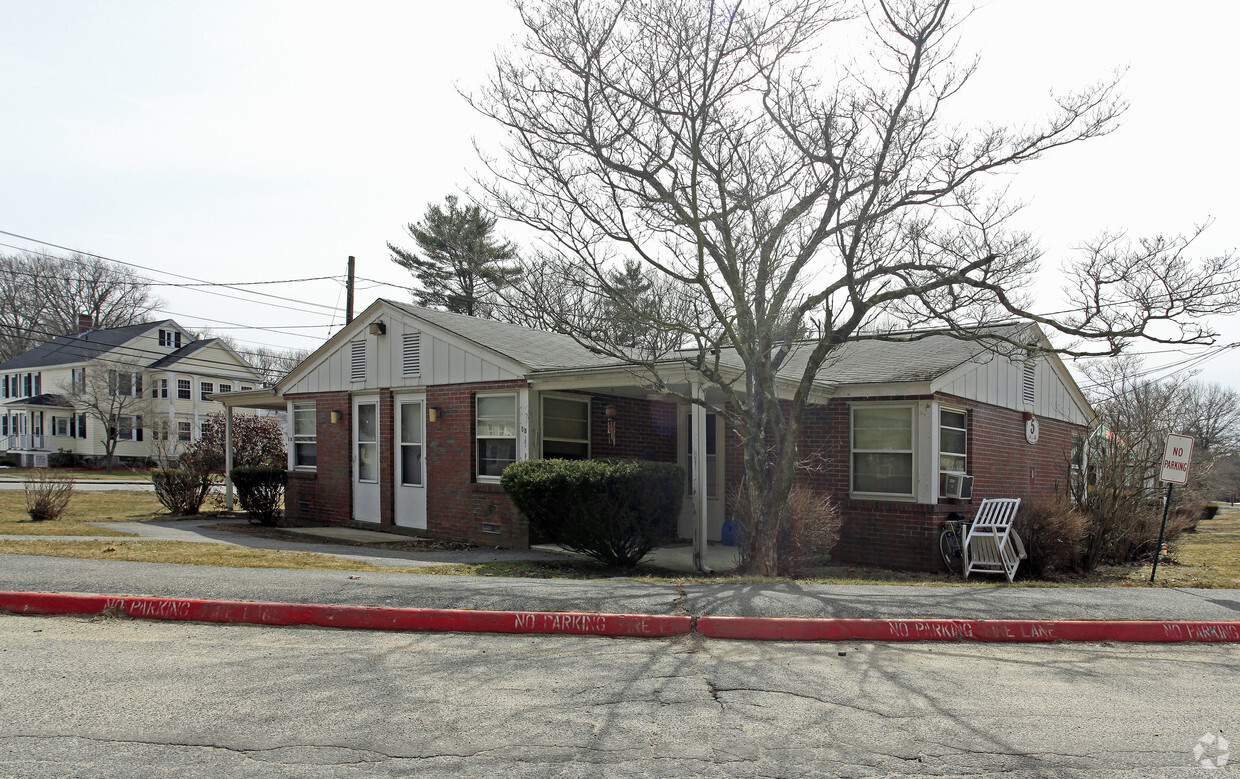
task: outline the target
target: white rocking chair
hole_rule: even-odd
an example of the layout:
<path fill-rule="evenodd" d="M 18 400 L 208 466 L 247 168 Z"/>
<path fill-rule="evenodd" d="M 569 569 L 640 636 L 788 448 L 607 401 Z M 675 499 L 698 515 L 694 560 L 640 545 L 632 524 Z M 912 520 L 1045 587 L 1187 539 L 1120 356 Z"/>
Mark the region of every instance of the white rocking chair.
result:
<path fill-rule="evenodd" d="M 969 529 L 964 542 L 964 557 L 966 561 L 965 578 L 971 573 L 983 573 L 1004 574 L 1011 583 L 1021 560 L 1027 557 L 1022 541 L 1011 527 L 1021 501 L 1016 499 L 984 499 Z"/>

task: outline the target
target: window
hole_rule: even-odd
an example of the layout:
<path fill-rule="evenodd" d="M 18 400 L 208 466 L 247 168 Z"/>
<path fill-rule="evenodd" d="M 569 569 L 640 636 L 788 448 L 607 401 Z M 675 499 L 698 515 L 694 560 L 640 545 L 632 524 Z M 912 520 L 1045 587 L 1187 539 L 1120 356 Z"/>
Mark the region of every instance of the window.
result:
<path fill-rule="evenodd" d="M 202 421 L 200 424 L 200 438 L 205 438 L 208 434 L 210 423 L 206 421 Z"/>
<path fill-rule="evenodd" d="M 188 400 L 192 399 L 191 381 L 187 379 L 177 380 L 177 397 L 180 399 Z"/>
<path fill-rule="evenodd" d="M 225 393 L 232 392 L 232 385 L 228 383 L 220 383 L 218 389 L 218 393 Z"/>
<path fill-rule="evenodd" d="M 108 374 L 109 388 L 114 396 L 127 397 L 136 397 L 142 395 L 142 375 L 137 373 L 121 372 L 113 370 Z"/>
<path fill-rule="evenodd" d="M 159 346 L 168 346 L 178 350 L 181 346 L 181 333 L 178 331 L 173 331 L 160 329 L 158 332 Z"/>
<path fill-rule="evenodd" d="M 117 441 L 143 441 L 142 428 L 142 417 L 138 416 L 122 415 L 117 418 Z"/>
<path fill-rule="evenodd" d="M 545 395 L 542 399 L 542 457 L 546 459 L 589 459 L 589 400 L 584 398 L 580 400 Z"/>
<path fill-rule="evenodd" d="M 209 395 L 214 394 L 214 383 L 212 382 L 200 381 L 200 396 L 202 400 L 210 400 Z"/>
<path fill-rule="evenodd" d="M 378 403 L 359 403 L 356 408 L 356 446 L 357 478 L 359 482 L 378 482 L 379 453 L 378 446 Z"/>
<path fill-rule="evenodd" d="M 402 376 L 407 377 L 418 376 L 420 372 L 420 333 L 403 333 L 402 340 Z"/>
<path fill-rule="evenodd" d="M 53 417 L 53 436 L 69 437 L 71 434 L 71 419 L 64 417 Z"/>
<path fill-rule="evenodd" d="M 476 398 L 477 475 L 479 480 L 497 481 L 505 468 L 516 460 L 516 411 L 517 399 L 515 394 L 480 396 Z"/>
<path fill-rule="evenodd" d="M 253 389 L 253 387 L 251 386 L 245 385 L 241 385 L 239 388 L 240 391 L 249 391 Z"/>
<path fill-rule="evenodd" d="M 939 450 L 939 471 L 963 473 L 967 471 L 967 411 L 943 408 L 940 411 Z"/>
<path fill-rule="evenodd" d="M 86 367 L 72 369 L 71 374 L 71 383 L 72 389 L 75 394 L 83 394 L 86 390 Z"/>
<path fill-rule="evenodd" d="M 401 402 L 400 407 L 400 460 L 401 466 L 400 483 L 409 486 L 422 486 L 423 403 L 420 402 Z"/>
<path fill-rule="evenodd" d="M 350 380 L 355 382 L 360 381 L 364 381 L 366 377 L 366 341 L 356 341 L 351 343 L 350 368 Z"/>
<path fill-rule="evenodd" d="M 294 403 L 293 408 L 293 461 L 294 467 L 307 467 L 312 468 L 316 466 L 316 405 L 312 403 Z"/>
<path fill-rule="evenodd" d="M 192 438 L 192 424 L 188 421 L 177 421 L 178 441 L 183 442 L 189 442 Z"/>
<path fill-rule="evenodd" d="M 158 397 L 165 399 L 168 397 L 168 379 L 160 379 L 158 387 Z M 155 391 L 154 386 L 152 391 L 154 396 Z"/>
<path fill-rule="evenodd" d="M 852 488 L 854 492 L 909 496 L 913 495 L 913 429 L 914 409 L 910 406 L 855 406 L 852 410 Z"/>

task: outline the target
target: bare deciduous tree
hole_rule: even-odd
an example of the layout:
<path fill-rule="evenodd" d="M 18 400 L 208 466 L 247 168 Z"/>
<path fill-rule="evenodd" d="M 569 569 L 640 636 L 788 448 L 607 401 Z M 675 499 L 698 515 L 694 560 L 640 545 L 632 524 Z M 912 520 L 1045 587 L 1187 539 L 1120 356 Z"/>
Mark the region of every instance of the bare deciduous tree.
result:
<path fill-rule="evenodd" d="M 492 81 L 469 101 L 508 131 L 506 149 L 489 163 L 494 179 L 482 181 L 500 214 L 542 231 L 544 256 L 538 284 L 528 285 L 543 325 L 573 335 L 590 348 L 628 361 L 662 389 L 656 362 L 675 348 L 725 399 L 720 408 L 743 440 L 745 498 L 760 518 L 743 551 L 749 567 L 763 574 L 779 573 L 779 512 L 793 485 L 802 416 L 814 381 L 842 343 L 883 336 L 888 324 L 934 326 L 961 338 L 978 339 L 979 326 L 1016 318 L 1077 340 L 1071 351 L 1117 353 L 1129 338 L 1202 344 L 1214 337 L 1202 316 L 1237 309 L 1236 269 L 1230 256 L 1193 263 L 1186 254 L 1191 238 L 1159 238 L 1134 242 L 1105 236 L 1064 268 L 1070 314 L 1040 315 L 1022 290 L 1035 272 L 1040 253 L 1030 236 L 1007 228 L 1016 206 L 994 184 L 995 176 L 1057 147 L 1104 135 L 1114 128 L 1125 107 L 1112 80 L 1056 97 L 1048 119 L 1017 128 L 981 123 L 973 130 L 944 120 L 945 104 L 965 86 L 975 66 L 955 57 L 955 28 L 947 0 L 876 0 L 859 4 L 800 0 L 711 1 L 533 0 L 516 4 L 529 32 L 520 48 L 500 55 Z M 613 278 L 623 258 L 639 259 L 666 284 L 666 307 L 630 309 L 647 331 L 665 334 L 656 348 L 618 343 L 598 317 L 617 290 Z"/>
<path fill-rule="evenodd" d="M 55 336 L 77 332 L 79 314 L 90 314 L 94 328 L 119 327 L 146 321 L 160 301 L 151 295 L 149 281 L 126 268 L 89 255 L 76 254 L 61 258 L 23 252 L 15 255 L 0 255 L 0 361 L 14 357 Z"/>
<path fill-rule="evenodd" d="M 151 415 L 153 403 L 144 391 L 143 366 L 140 362 L 122 359 L 106 359 L 95 361 L 85 367 L 84 374 L 71 383 L 60 388 L 60 393 L 73 400 L 75 406 L 93 420 L 93 425 L 98 432 L 98 441 L 104 445 L 107 472 L 111 472 L 114 466 L 116 449 L 120 441 L 143 441 L 144 418 Z"/>

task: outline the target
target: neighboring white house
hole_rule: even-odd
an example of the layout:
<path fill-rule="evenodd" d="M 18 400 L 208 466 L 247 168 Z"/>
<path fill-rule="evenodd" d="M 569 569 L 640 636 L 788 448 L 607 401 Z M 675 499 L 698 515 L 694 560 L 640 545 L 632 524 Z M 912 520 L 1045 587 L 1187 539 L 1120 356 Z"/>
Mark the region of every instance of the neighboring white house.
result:
<path fill-rule="evenodd" d="M 0 364 L 0 455 L 7 454 L 27 466 L 46 466 L 49 455 L 66 451 L 87 462 L 101 462 L 106 454 L 107 429 L 102 419 L 88 408 L 87 397 L 102 390 L 117 397 L 111 425 L 117 429 L 118 441 L 115 454 L 119 462 L 158 459 L 175 454 L 183 444 L 199 438 L 209 415 L 223 411 L 223 404 L 209 399 L 212 394 L 253 389 L 261 384 L 259 374 L 238 354 L 218 339 L 198 339 L 171 319 L 96 331 L 84 316 L 80 333 L 58 337 Z"/>

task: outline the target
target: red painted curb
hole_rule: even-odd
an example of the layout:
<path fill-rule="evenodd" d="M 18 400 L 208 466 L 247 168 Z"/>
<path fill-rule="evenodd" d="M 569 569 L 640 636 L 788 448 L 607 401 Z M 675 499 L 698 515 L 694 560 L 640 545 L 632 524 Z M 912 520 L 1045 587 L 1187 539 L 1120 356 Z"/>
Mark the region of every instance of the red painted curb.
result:
<path fill-rule="evenodd" d="M 0 592 L 0 610 L 18 614 L 63 615 L 90 615 L 116 611 L 135 618 L 272 625 L 309 625 L 340 628 L 388 630 L 563 634 L 645 637 L 680 635 L 695 631 L 709 638 L 757 640 L 1051 642 L 1056 641 L 1187 642 L 1240 642 L 1240 622 L 1095 620 L 835 619 L 771 618 L 704 616 L 694 622 L 686 616 L 456 610 L 324 605 L 44 593 Z"/>
<path fill-rule="evenodd" d="M 172 620 L 277 625 L 310 625 L 341 628 L 393 630 L 563 634 L 659 637 L 689 633 L 692 620 L 685 616 L 454 610 L 222 601 L 190 599 L 12 592 L 0 592 L 0 609 L 17 614 L 78 615 L 99 614 L 111 611 L 138 618 Z"/>
<path fill-rule="evenodd" d="M 1048 620 L 892 619 L 813 619 L 704 616 L 696 621 L 696 630 L 706 637 L 731 639 L 774 640 L 961 641 L 998 642 L 1108 641 L 1161 643 L 1194 641 L 1211 642 L 1240 642 L 1240 622 L 1104 620 Z"/>

